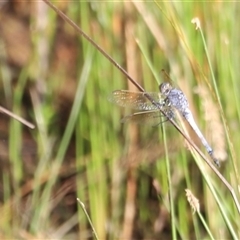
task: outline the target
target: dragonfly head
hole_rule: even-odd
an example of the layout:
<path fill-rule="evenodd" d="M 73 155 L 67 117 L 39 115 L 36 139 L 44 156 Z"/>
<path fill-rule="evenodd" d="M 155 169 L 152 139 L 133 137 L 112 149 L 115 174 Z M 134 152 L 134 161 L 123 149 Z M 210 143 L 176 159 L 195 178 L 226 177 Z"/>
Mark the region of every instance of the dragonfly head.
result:
<path fill-rule="evenodd" d="M 172 87 L 170 84 L 171 83 L 163 82 L 165 83 L 161 83 L 159 86 L 160 93 L 164 95 L 164 96 L 168 96 L 170 91 L 171 91 Z"/>

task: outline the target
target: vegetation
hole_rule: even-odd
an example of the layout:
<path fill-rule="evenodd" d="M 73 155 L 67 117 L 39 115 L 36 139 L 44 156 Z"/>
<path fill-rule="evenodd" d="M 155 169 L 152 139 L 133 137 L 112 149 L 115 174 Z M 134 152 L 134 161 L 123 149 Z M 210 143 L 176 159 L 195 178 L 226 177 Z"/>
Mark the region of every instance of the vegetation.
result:
<path fill-rule="evenodd" d="M 36 128 L 32 130 L 2 114 L 0 121 L 1 172 L 0 239 L 206 239 L 239 239 L 239 213 L 231 194 L 223 183 L 169 122 L 157 127 L 129 123 L 121 124 L 121 118 L 130 113 L 131 109 L 122 109 L 112 104 L 107 100 L 112 91 L 119 89 L 135 90 L 123 74 L 75 30 L 42 1 L 24 2 L 0 3 L 1 93 L 1 105 L 35 124 Z M 130 74 L 147 91 L 158 91 L 158 85 L 162 80 L 160 75 L 161 69 L 165 69 L 188 97 L 190 107 L 200 128 L 213 147 L 215 155 L 221 162 L 220 172 L 234 188 L 239 200 L 239 141 L 240 114 L 238 69 L 240 60 L 239 42 L 240 32 L 237 28 L 240 14 L 240 4 L 231 2 L 108 2 L 104 3 L 76 1 L 51 1 L 69 17 Z M 205 154 L 209 158 L 197 137 L 185 121 L 178 121 L 182 128 Z M 201 26 L 197 25 L 199 19 Z"/>

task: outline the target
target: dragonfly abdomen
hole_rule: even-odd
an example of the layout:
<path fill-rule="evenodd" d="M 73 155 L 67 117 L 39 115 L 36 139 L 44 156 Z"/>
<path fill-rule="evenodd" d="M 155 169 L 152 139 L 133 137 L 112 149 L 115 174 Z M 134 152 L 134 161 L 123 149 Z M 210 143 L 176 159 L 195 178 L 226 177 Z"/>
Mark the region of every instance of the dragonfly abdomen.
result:
<path fill-rule="evenodd" d="M 195 132 L 196 134 L 199 138 L 206 149 L 208 153 L 211 157 L 216 165 L 219 167 L 220 165 L 219 161 L 215 158 L 213 154 L 213 150 L 210 146 L 206 139 L 204 137 L 202 133 L 198 127 L 196 123 L 190 110 L 187 108 L 182 114 L 184 118 L 188 121 L 189 124 Z"/>

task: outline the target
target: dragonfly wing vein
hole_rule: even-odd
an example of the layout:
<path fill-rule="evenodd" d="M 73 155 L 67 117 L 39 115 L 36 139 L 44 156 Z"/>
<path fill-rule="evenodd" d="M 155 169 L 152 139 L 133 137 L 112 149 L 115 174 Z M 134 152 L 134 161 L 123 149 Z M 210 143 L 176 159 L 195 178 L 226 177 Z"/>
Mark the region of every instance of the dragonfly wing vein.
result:
<path fill-rule="evenodd" d="M 152 126 L 156 126 L 167 120 L 165 116 L 158 110 L 154 110 L 156 111 L 147 111 L 134 113 L 130 115 L 124 117 L 121 121 L 122 123 L 129 122 L 127 121 L 133 122 L 139 124 L 147 124 Z"/>
<path fill-rule="evenodd" d="M 113 92 L 112 93 L 108 99 L 112 102 L 122 107 L 128 107 L 137 110 L 143 111 L 154 110 L 158 108 L 158 107 L 153 104 L 146 96 L 146 93 L 138 92 L 133 92 L 125 90 L 117 90 Z M 160 103 L 163 99 L 161 98 L 161 94 L 160 94 L 156 92 L 148 93 L 148 94 L 156 103 Z"/>

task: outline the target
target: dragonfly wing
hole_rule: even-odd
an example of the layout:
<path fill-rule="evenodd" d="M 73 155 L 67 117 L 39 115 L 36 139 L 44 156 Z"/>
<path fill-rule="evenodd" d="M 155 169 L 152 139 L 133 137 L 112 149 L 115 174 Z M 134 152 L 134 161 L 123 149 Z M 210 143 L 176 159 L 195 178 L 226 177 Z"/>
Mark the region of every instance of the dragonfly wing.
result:
<path fill-rule="evenodd" d="M 129 122 L 133 122 L 139 124 L 148 124 L 152 126 L 156 126 L 167 120 L 167 118 L 158 110 L 154 110 L 156 111 L 147 111 L 134 113 L 125 117 L 121 120 L 122 123 Z"/>
<path fill-rule="evenodd" d="M 172 86 L 174 82 L 173 81 L 170 77 L 168 73 L 167 74 L 166 70 L 162 69 L 161 71 L 161 75 L 164 82 L 167 82 L 171 84 Z"/>
<path fill-rule="evenodd" d="M 134 92 L 126 90 L 115 90 L 117 91 L 113 91 L 111 95 L 109 96 L 108 100 L 118 105 L 123 107 L 127 107 L 138 110 L 143 111 L 152 110 L 157 109 L 157 107 L 149 101 L 150 100 L 146 97 L 146 93 L 140 92 Z M 161 94 L 156 92 L 151 92 L 147 93 L 152 99 L 158 103 L 162 103 L 160 102 L 164 99 L 161 96 Z"/>

